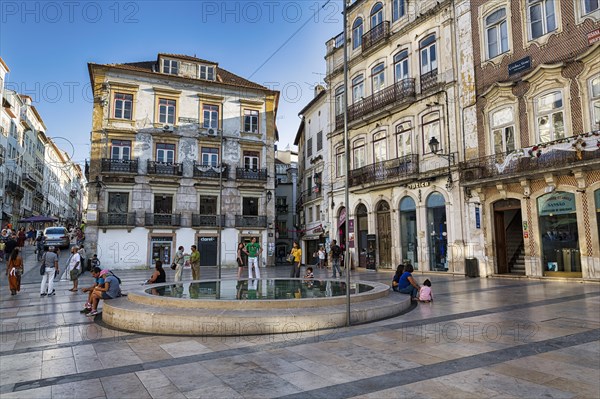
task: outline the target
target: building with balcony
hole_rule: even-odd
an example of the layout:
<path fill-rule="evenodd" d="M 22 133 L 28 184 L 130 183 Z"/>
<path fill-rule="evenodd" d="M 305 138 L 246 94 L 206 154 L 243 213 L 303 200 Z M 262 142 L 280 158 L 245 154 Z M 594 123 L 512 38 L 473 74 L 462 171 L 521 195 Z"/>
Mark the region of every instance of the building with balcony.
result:
<path fill-rule="evenodd" d="M 476 129 L 466 130 L 465 141 L 466 160 L 460 166 L 461 183 L 480 215 L 477 225 L 468 223 L 475 243 L 474 254 L 479 260 L 481 275 L 514 274 L 535 277 L 547 276 L 576 277 L 596 280 L 600 278 L 600 134 L 600 32 L 600 10 L 597 1 L 504 0 L 491 2 L 480 0 L 471 0 L 471 9 L 474 58 L 477 119 Z"/>
<path fill-rule="evenodd" d="M 298 217 L 295 206 L 298 196 L 298 153 L 289 149 L 289 147 L 284 150 L 276 149 L 275 162 L 276 181 L 275 194 L 275 211 L 276 229 L 275 233 L 276 241 L 276 261 L 280 263 L 284 262 L 292 247 L 294 241 L 298 241 Z"/>
<path fill-rule="evenodd" d="M 467 209 L 464 203 L 464 194 L 458 184 L 458 161 L 463 157 L 462 128 L 474 128 L 474 109 L 468 107 L 473 100 L 473 75 L 469 1 L 356 0 L 349 5 L 347 11 L 347 37 L 341 34 L 328 41 L 326 58 L 331 128 L 327 133 L 331 170 L 328 205 L 331 236 L 351 249 L 353 264 L 365 267 L 368 251 L 379 268 L 392 268 L 402 262 L 410 262 L 418 270 L 464 273 L 464 258 L 460 253 L 465 247 L 464 215 Z M 349 154 L 345 153 L 344 128 L 344 113 L 346 96 Z M 344 45 L 348 52 L 348 83 L 344 85 Z M 344 191 L 346 184 L 346 162 L 348 166 L 349 205 L 344 203 Z M 348 231 L 350 242 L 344 242 Z"/>
<path fill-rule="evenodd" d="M 91 161 L 89 166 L 90 194 L 87 215 L 88 225 L 86 235 L 107 267 L 129 268 L 149 265 L 158 258 L 169 265 L 176 247 L 183 245 L 188 252 L 191 245 L 196 244 L 201 252 L 201 265 L 217 265 L 218 236 L 221 235 L 221 264 L 235 265 L 237 243 L 256 237 L 263 247 L 263 264 L 274 265 L 275 243 L 275 207 L 272 198 L 275 187 L 274 160 L 274 144 L 277 138 L 275 119 L 279 93 L 226 71 L 215 62 L 182 55 L 159 54 L 154 61 L 103 65 L 90 63 L 88 67 L 94 94 Z"/>
<path fill-rule="evenodd" d="M 24 126 L 21 122 L 21 110 L 24 104 L 18 93 L 11 89 L 5 88 L 3 94 L 2 104 L 3 106 L 0 112 L 2 131 L 0 147 L 4 148 L 0 150 L 3 154 L 3 166 L 4 172 L 1 179 L 3 180 L 2 211 L 3 224 L 10 222 L 16 227 L 16 221 L 22 217 L 26 202 L 24 185 L 22 180 L 24 160 L 24 150 L 23 146 L 24 130 Z"/>
<path fill-rule="evenodd" d="M 7 150 L 8 146 L 8 117 L 3 114 L 5 113 L 1 111 L 0 118 L 0 225 L 5 226 L 3 225 L 9 221 L 9 214 L 5 212 L 4 207 L 6 193 L 6 189 L 5 187 L 6 181 L 5 177 L 7 172 L 7 168 L 6 163 L 8 158 L 8 154 Z M 6 77 L 10 70 L 2 58 L 0 56 L 0 103 L 4 110 L 4 103 L 3 99 L 4 95 L 4 84 Z"/>
<path fill-rule="evenodd" d="M 329 204 L 330 198 L 326 194 L 332 186 L 332 171 L 329 161 L 329 148 L 326 135 L 331 131 L 330 122 L 330 113 L 329 94 L 328 90 L 318 85 L 315 89 L 315 96 L 299 113 L 301 121 L 294 143 L 298 148 L 299 195 L 296 204 L 296 208 L 299 215 L 301 234 L 299 244 L 302 250 L 303 263 L 313 263 L 312 255 L 318 250 L 319 245 L 329 245 L 327 226 L 328 226 Z"/>

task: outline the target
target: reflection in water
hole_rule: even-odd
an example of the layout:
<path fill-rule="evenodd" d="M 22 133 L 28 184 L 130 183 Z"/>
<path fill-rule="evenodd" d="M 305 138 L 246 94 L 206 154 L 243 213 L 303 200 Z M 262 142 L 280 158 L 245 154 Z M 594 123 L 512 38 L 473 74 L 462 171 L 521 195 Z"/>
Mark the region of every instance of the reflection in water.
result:
<path fill-rule="evenodd" d="M 176 298 L 242 300 L 263 300 L 303 298 L 318 298 L 344 296 L 346 292 L 346 282 L 327 280 L 323 281 L 319 280 L 304 281 L 300 280 L 266 280 L 252 279 L 250 280 L 224 280 L 220 282 L 214 281 L 179 283 L 146 289 L 149 294 Z M 374 289 L 370 285 L 350 283 L 350 294 L 366 292 Z"/>

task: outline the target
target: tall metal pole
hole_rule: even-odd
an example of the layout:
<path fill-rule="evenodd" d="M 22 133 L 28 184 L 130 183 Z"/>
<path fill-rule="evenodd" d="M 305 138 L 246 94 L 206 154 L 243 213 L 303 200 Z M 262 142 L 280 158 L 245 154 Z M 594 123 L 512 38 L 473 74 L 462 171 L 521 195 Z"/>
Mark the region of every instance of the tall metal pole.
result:
<path fill-rule="evenodd" d="M 219 204 L 217 225 L 218 227 L 218 280 L 222 279 L 221 278 L 222 266 L 222 208 L 223 200 L 222 202 L 223 187 L 222 183 L 223 163 L 223 131 L 224 130 L 220 129 L 220 137 L 219 160 L 220 164 L 219 179 Z M 220 290 L 217 290 L 217 296 L 218 294 Z"/>
<path fill-rule="evenodd" d="M 345 174 L 344 201 L 346 209 L 346 221 L 344 265 L 346 274 L 346 326 L 351 326 L 350 305 L 350 260 L 349 237 L 350 218 L 349 195 L 349 181 L 350 163 L 349 148 L 348 125 L 348 52 L 347 45 L 348 41 L 347 28 L 347 0 L 343 0 L 343 14 L 344 64 L 344 82 L 343 105 L 344 137 L 345 156 L 346 158 L 345 168 L 346 168 Z"/>

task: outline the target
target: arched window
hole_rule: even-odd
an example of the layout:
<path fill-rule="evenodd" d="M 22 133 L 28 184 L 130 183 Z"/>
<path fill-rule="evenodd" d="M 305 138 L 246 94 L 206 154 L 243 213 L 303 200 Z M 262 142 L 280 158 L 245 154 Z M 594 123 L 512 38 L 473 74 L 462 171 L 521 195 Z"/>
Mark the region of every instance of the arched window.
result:
<path fill-rule="evenodd" d="M 362 18 L 357 18 L 353 24 L 352 29 L 353 50 L 361 46 L 362 42 L 363 30 L 363 23 Z"/>
<path fill-rule="evenodd" d="M 376 3 L 371 10 L 370 19 L 371 19 L 371 23 L 370 28 L 372 29 L 377 26 L 383 22 L 383 7 L 382 3 Z"/>
<path fill-rule="evenodd" d="M 538 130 L 538 134 L 539 142 L 548 142 L 564 138 L 566 136 L 565 121 L 565 111 L 562 91 L 554 91 L 538 97 L 535 102 L 536 108 L 536 119 Z"/>
<path fill-rule="evenodd" d="M 384 64 L 380 63 L 371 69 L 372 75 L 372 93 L 375 93 L 385 88 L 385 79 Z"/>
<path fill-rule="evenodd" d="M 344 86 L 342 85 L 335 90 L 335 113 L 336 115 L 340 115 L 343 113 L 344 109 Z"/>
<path fill-rule="evenodd" d="M 506 8 L 501 8 L 491 14 L 485 18 L 486 41 L 487 53 L 487 58 L 490 59 L 508 51 L 509 50 L 508 43 L 508 33 L 506 12 Z"/>
<path fill-rule="evenodd" d="M 408 50 L 404 50 L 397 53 L 394 57 L 394 72 L 395 82 L 396 82 L 409 78 L 409 67 L 408 54 Z"/>
<path fill-rule="evenodd" d="M 352 79 L 352 97 L 353 103 L 355 103 L 361 100 L 364 96 L 364 75 L 361 74 L 356 77 Z"/>

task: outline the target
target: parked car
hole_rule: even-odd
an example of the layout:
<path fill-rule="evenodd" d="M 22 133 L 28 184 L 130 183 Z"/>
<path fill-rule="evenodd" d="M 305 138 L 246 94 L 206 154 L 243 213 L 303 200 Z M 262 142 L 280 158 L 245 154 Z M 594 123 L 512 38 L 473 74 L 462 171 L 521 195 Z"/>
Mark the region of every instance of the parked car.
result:
<path fill-rule="evenodd" d="M 49 227 L 44 230 L 44 234 L 45 240 L 44 247 L 45 249 L 51 246 L 56 246 L 62 248 L 68 248 L 70 245 L 70 240 L 68 232 L 65 227 Z"/>

